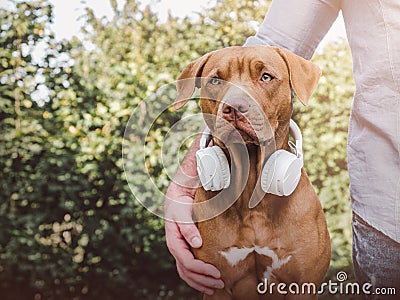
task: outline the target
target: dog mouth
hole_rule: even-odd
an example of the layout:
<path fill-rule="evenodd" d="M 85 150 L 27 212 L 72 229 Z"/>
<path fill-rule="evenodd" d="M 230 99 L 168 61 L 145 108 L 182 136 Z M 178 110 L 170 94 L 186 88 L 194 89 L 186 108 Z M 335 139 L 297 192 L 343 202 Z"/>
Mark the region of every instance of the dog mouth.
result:
<path fill-rule="evenodd" d="M 254 129 L 250 124 L 243 124 L 238 122 L 234 124 L 230 124 L 230 126 L 222 126 L 217 129 L 218 134 L 218 138 L 226 145 L 234 143 L 240 143 L 260 145 L 263 140 L 259 138 L 259 136 Z"/>
<path fill-rule="evenodd" d="M 250 127 L 252 126 L 245 126 L 241 124 L 237 124 L 234 130 L 236 130 L 240 135 L 245 143 L 248 143 L 259 144 L 259 139 L 256 133 L 253 128 Z"/>

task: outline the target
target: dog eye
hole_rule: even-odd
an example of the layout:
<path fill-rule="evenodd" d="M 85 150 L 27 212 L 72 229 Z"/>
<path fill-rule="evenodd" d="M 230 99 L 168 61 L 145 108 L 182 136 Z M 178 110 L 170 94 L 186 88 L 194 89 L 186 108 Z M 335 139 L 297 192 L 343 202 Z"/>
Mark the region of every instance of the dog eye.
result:
<path fill-rule="evenodd" d="M 261 81 L 266 82 L 268 82 L 272 80 L 273 78 L 273 76 L 267 73 L 263 73 L 261 79 Z"/>
<path fill-rule="evenodd" d="M 217 85 L 221 84 L 221 80 L 217 77 L 212 77 L 209 82 L 213 85 Z"/>

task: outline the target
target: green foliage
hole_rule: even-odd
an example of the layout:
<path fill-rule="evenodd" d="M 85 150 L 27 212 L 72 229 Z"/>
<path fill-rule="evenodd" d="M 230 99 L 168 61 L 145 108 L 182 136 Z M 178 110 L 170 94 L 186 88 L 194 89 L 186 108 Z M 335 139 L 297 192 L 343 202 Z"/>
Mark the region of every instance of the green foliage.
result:
<path fill-rule="evenodd" d="M 169 103 L 170 99 L 162 98 L 146 103 L 139 104 L 162 85 L 172 82 L 187 63 L 209 51 L 232 45 L 241 45 L 264 17 L 268 4 L 263 1 L 246 1 L 220 0 L 193 19 L 169 17 L 164 24 L 150 8 L 131 0 L 119 11 L 113 3 L 115 15 L 112 20 L 98 19 L 88 8 L 84 28 L 85 40 L 56 41 L 48 27 L 52 19 L 52 9 L 48 1 L 14 1 L 11 9 L 0 9 L 0 131 L 0 290 L 3 299 L 188 299 L 198 296 L 177 277 L 173 259 L 166 249 L 162 219 L 149 214 L 131 194 L 123 172 L 122 143 L 125 127 L 132 112 L 137 108 L 143 118 Z M 332 239 L 333 251 L 331 277 L 336 270 L 350 267 L 350 214 L 345 150 L 349 109 L 353 88 L 351 77 L 350 56 L 344 44 L 337 44 L 326 48 L 323 54 L 315 57 L 315 62 L 323 69 L 324 75 L 309 107 L 296 106 L 296 117 L 303 131 L 306 168 L 320 195 L 327 217 Z M 156 162 L 151 171 L 162 189 L 166 188 L 169 180 L 158 161 L 165 132 L 186 112 L 166 111 L 147 137 L 155 142 L 149 152 L 148 159 Z M 137 164 L 144 150 L 137 145 L 129 155 L 129 164 Z M 134 179 L 148 189 L 152 187 L 146 175 L 137 173 Z M 43 49 L 41 58 L 35 59 L 33 54 L 38 47 Z M 137 124 L 137 134 L 141 135 L 141 124 Z"/>
<path fill-rule="evenodd" d="M 346 150 L 348 121 L 350 116 L 350 108 L 354 90 L 354 82 L 352 78 L 352 70 L 351 55 L 348 47 L 343 41 L 329 45 L 324 50 L 323 54 L 316 55 L 313 60 L 322 70 L 322 76 L 316 91 L 307 107 L 302 107 L 297 100 L 294 118 L 298 121 L 303 134 L 303 144 L 305 156 L 305 167 L 322 203 L 327 219 L 332 245 L 332 255 L 330 276 L 334 276 L 339 270 L 345 270 L 350 274 L 352 273 L 351 264 L 351 212 L 349 190 L 349 180 L 347 170 Z"/>

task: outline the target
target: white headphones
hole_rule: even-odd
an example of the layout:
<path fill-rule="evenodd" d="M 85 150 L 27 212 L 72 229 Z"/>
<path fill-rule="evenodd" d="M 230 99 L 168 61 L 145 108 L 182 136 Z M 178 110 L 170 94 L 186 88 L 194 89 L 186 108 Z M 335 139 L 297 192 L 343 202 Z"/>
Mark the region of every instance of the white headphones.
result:
<path fill-rule="evenodd" d="M 289 142 L 289 145 L 294 153 L 289 152 L 281 149 L 276 151 L 269 157 L 264 166 L 261 175 L 261 187 L 264 192 L 280 196 L 287 196 L 291 194 L 297 186 L 301 176 L 301 169 L 303 166 L 302 143 L 302 134 L 297 124 L 292 120 L 290 120 L 290 135 L 295 139 L 295 144 L 293 148 L 293 143 Z M 229 164 L 225 155 L 221 148 L 217 146 L 206 147 L 211 139 L 211 131 L 207 126 L 202 135 L 200 142 L 200 148 L 196 153 L 197 169 L 202 185 L 205 190 L 217 191 L 226 188 L 230 185 L 230 171 Z"/>

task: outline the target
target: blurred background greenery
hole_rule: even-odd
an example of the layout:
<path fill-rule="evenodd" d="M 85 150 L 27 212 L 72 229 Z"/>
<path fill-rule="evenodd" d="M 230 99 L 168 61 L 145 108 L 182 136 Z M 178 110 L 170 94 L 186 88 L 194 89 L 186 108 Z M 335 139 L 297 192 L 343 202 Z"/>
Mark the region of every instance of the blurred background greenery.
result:
<path fill-rule="evenodd" d="M 271 1 L 217 0 L 212 7 L 203 10 L 194 18 L 169 17 L 166 21 L 160 21 L 156 13 L 148 6 L 129 0 L 118 10 L 116 0 L 110 1 L 114 11 L 113 19 L 99 18 L 88 8 L 84 16 L 83 39 L 56 40 L 50 26 L 53 19 L 53 9 L 49 1 L 11 1 L 12 5 L 0 8 L 0 183 L 0 299 L 199 299 L 198 293 L 186 286 L 177 275 L 174 262 L 165 245 L 163 220 L 149 213 L 133 198 L 125 179 L 122 163 L 122 142 L 125 127 L 131 114 L 141 101 L 162 85 L 173 82 L 187 63 L 212 50 L 234 45 L 242 45 L 247 37 L 255 33 L 255 25 L 262 21 Z M 327 279 L 334 279 L 339 269 L 351 275 L 351 219 L 346 158 L 347 123 L 354 89 L 351 58 L 347 45 L 343 41 L 327 45 L 313 60 L 324 72 L 317 90 L 307 107 L 296 104 L 294 117 L 302 129 L 304 137 L 305 166 L 323 204 L 332 240 L 332 259 Z M 183 110 L 179 112 L 167 111 L 158 123 L 158 129 L 148 133 L 155 141 L 184 114 Z M 140 113 L 145 114 L 156 108 L 148 104 Z M 163 190 L 168 184 L 168 177 L 158 182 Z M 33 54 L 40 45 L 42 54 L 39 60 Z M 163 177 L 161 165 L 152 175 Z M 159 156 L 161 144 L 150 155 Z M 142 147 L 132 157 L 141 155 Z M 324 295 L 324 300 L 336 297 Z"/>

